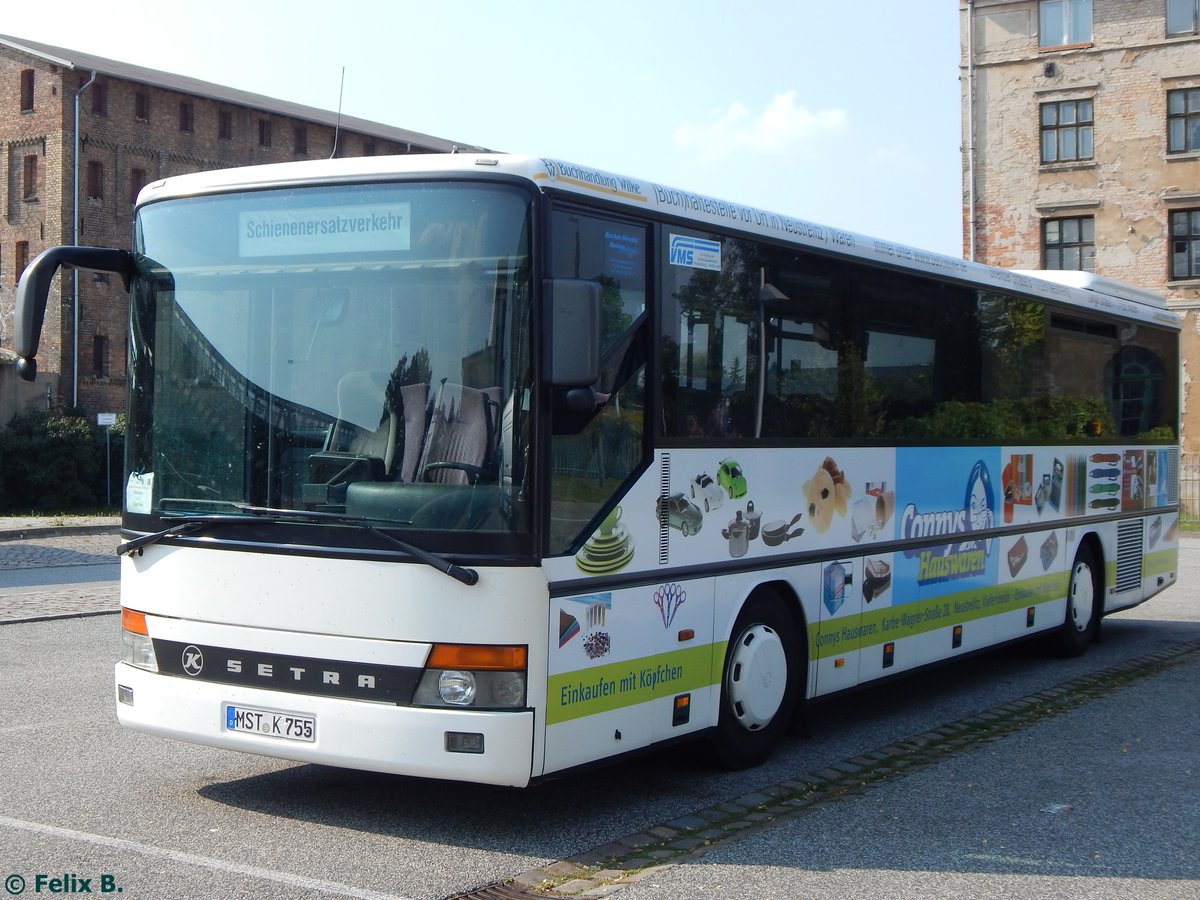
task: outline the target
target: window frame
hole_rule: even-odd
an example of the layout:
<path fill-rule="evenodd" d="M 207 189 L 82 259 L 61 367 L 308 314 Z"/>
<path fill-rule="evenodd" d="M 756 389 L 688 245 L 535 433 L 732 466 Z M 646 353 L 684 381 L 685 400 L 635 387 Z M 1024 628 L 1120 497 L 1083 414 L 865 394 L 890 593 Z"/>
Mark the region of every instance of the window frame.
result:
<path fill-rule="evenodd" d="M 108 96 L 107 87 L 104 82 L 97 81 L 92 86 L 90 90 L 91 96 L 91 115 L 102 117 L 107 117 L 108 113 Z"/>
<path fill-rule="evenodd" d="M 27 154 L 23 156 L 22 167 L 22 200 L 28 202 L 38 200 L 38 159 L 37 154 Z"/>
<path fill-rule="evenodd" d="M 108 377 L 109 373 L 108 360 L 108 349 L 109 341 L 107 335 L 93 334 L 92 371 L 93 377 L 98 379 Z"/>
<path fill-rule="evenodd" d="M 1096 248 L 1094 215 L 1081 216 L 1049 217 L 1041 221 L 1041 242 L 1042 268 L 1047 270 L 1095 272 Z M 1062 254 L 1069 248 L 1079 248 L 1079 266 L 1062 266 Z M 1063 239 L 1064 226 L 1068 223 L 1077 223 L 1079 239 L 1072 241 Z M 1051 243 L 1049 235 L 1049 227 L 1056 224 L 1061 238 Z M 1051 265 L 1050 252 L 1057 252 L 1059 256 L 1059 265 Z M 1085 222 L 1090 226 L 1091 240 L 1084 240 Z M 1083 265 L 1085 259 L 1091 259 L 1091 267 Z M 1089 257 L 1083 248 L 1090 248 L 1091 252 Z"/>
<path fill-rule="evenodd" d="M 1171 246 L 1168 256 L 1168 281 L 1178 281 L 1200 279 L 1200 208 L 1189 208 L 1185 209 L 1170 210 L 1168 216 L 1168 236 Z M 1185 244 L 1185 273 L 1179 274 L 1176 266 L 1177 248 L 1180 243 Z M 1182 238 L 1176 235 L 1176 222 L 1178 217 L 1187 217 L 1187 232 Z"/>
<path fill-rule="evenodd" d="M 23 272 L 30 262 L 30 245 L 28 241 L 22 240 L 15 243 L 14 275 L 13 284 L 17 285 Z"/>
<path fill-rule="evenodd" d="M 104 200 L 104 164 L 99 160 L 92 159 L 87 161 L 86 170 L 86 195 L 89 200 Z"/>
<path fill-rule="evenodd" d="M 32 113 L 35 108 L 35 93 L 36 79 L 35 70 L 31 68 L 20 70 L 20 113 Z"/>
<path fill-rule="evenodd" d="M 1172 37 L 1200 34 L 1200 0 L 1166 0 L 1165 9 L 1165 36 Z M 1175 7 L 1175 15 L 1185 14 L 1190 3 L 1191 23 L 1189 28 L 1178 30 L 1171 30 L 1172 14 L 1172 8 Z"/>
<path fill-rule="evenodd" d="M 1200 152 L 1200 86 L 1194 86 L 1168 90 L 1166 96 L 1166 153 L 1171 155 Z M 1174 146 L 1173 123 L 1180 122 L 1182 131 L 1182 146 Z M 1172 100 L 1173 96 L 1181 96 L 1183 101 L 1183 111 L 1178 113 L 1172 113 Z M 1195 141 L 1190 140 L 1194 133 Z"/>
<path fill-rule="evenodd" d="M 1047 101 L 1039 105 L 1039 135 L 1040 161 L 1042 165 L 1062 163 L 1084 162 L 1094 160 L 1095 143 L 1094 138 L 1095 116 L 1094 99 L 1090 97 Z M 1074 133 L 1075 155 L 1070 157 L 1063 156 L 1063 142 L 1066 134 Z M 1049 135 L 1053 135 L 1055 154 L 1054 159 L 1048 159 L 1046 142 Z M 1067 123 L 1063 122 L 1063 112 L 1066 107 L 1074 107 L 1074 121 Z M 1047 125 L 1047 111 L 1054 109 L 1054 122 Z M 1085 156 L 1081 151 L 1085 131 L 1088 150 Z M 1086 104 L 1088 110 L 1086 120 L 1082 116 L 1081 106 Z"/>
<path fill-rule="evenodd" d="M 1038 9 L 1038 49 L 1047 49 L 1078 46 L 1091 44 L 1094 39 L 1094 9 L 1091 0 L 1039 0 Z M 1055 37 L 1060 36 L 1064 39 L 1050 42 L 1044 37 L 1048 30 L 1046 26 L 1049 11 L 1052 6 L 1059 7 L 1061 17 Z M 1086 38 L 1075 34 L 1072 31 L 1077 24 L 1077 18 L 1086 10 L 1088 22 Z"/>
<path fill-rule="evenodd" d="M 195 129 L 194 106 L 190 101 L 185 100 L 181 100 L 179 106 L 179 132 L 193 134 Z"/>
<path fill-rule="evenodd" d="M 141 189 L 149 182 L 148 171 L 140 167 L 132 167 L 130 171 L 130 203 L 131 207 L 136 205 L 137 199 Z"/>

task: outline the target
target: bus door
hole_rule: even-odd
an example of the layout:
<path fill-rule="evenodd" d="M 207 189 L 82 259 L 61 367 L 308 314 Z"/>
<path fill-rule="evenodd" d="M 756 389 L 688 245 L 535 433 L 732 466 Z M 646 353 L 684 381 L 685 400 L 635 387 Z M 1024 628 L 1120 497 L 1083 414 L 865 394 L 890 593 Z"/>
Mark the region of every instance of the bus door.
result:
<path fill-rule="evenodd" d="M 713 684 L 714 653 L 713 636 L 714 578 L 607 590 L 556 598 L 551 603 L 545 770 L 551 772 L 644 747 L 651 743 L 711 726 L 720 684 Z M 615 532 L 600 532 L 588 542 L 594 545 Z"/>

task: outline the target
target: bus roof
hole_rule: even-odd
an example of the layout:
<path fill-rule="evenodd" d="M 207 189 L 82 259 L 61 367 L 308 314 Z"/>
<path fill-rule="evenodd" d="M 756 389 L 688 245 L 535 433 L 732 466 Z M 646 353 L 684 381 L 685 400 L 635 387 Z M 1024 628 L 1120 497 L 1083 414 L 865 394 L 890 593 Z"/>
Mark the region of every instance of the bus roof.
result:
<path fill-rule="evenodd" d="M 1052 300 L 1128 318 L 1152 321 L 1164 327 L 1179 329 L 1181 320 L 1158 294 L 1084 272 L 1005 270 L 951 257 L 761 209 L 555 159 L 490 153 L 458 153 L 317 160 L 207 171 L 171 177 L 148 185 L 139 196 L 139 205 L 165 199 L 240 190 L 315 184 L 351 183 L 395 178 L 468 176 L 485 172 L 527 179 L 544 191 L 552 190 L 591 197 L 723 229 L 777 239 L 878 264 Z"/>

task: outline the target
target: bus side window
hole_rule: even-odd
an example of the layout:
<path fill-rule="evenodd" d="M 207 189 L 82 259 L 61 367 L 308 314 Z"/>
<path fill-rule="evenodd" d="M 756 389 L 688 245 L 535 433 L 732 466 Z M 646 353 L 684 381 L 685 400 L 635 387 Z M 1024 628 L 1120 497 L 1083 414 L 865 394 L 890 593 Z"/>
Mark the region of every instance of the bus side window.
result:
<path fill-rule="evenodd" d="M 675 437 L 736 439 L 753 436 L 756 384 L 753 379 L 758 338 L 755 303 L 760 273 L 756 245 L 714 234 L 679 233 L 666 229 L 663 235 L 661 317 L 663 341 L 660 353 L 664 407 L 662 425 L 664 433 Z"/>

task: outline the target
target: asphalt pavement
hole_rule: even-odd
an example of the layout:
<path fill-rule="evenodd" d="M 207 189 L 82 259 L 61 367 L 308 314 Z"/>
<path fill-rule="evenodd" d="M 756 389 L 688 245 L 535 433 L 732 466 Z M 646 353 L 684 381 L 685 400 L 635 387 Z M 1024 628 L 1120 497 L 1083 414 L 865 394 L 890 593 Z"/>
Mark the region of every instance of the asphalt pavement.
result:
<path fill-rule="evenodd" d="M 1200 732 L 1200 538 L 1182 541 L 1179 584 L 1143 606 L 1112 619 L 1144 622 L 1167 637 L 1131 656 L 1041 690 L 880 746 L 861 745 L 839 762 L 699 809 L 571 857 L 498 879 L 505 886 L 469 897 L 533 896 L 536 890 L 595 897 L 619 894 L 621 900 L 665 900 L 669 898 L 825 898 L 985 897 L 1200 898 L 1200 774 L 1195 745 Z M 111 523 L 92 523 L 7 541 L 0 519 L 0 576 L 22 583 L 1 588 L 0 642 L 7 622 L 63 617 L 111 613 L 119 608 L 113 563 L 120 530 Z M 86 841 L 95 838 L 59 829 L 25 834 L 29 840 Z M 287 896 L 348 895 L 308 879 Z M 52 586 L 38 581 L 37 571 L 70 573 L 75 580 Z"/>

